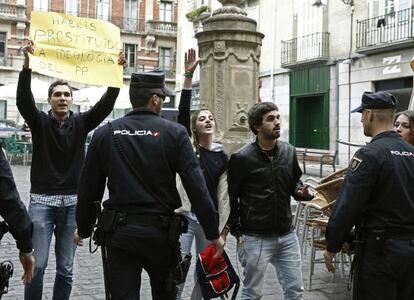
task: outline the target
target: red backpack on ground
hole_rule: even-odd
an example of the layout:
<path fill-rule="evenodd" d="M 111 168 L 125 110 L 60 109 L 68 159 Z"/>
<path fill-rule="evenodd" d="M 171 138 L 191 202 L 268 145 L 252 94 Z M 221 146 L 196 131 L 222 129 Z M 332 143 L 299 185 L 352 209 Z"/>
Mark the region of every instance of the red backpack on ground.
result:
<path fill-rule="evenodd" d="M 240 280 L 231 263 L 227 255 L 224 251 L 220 257 L 216 258 L 213 257 L 216 251 L 215 247 L 212 243 L 199 253 L 196 265 L 196 271 L 199 285 L 200 285 L 204 300 L 216 298 L 227 299 L 228 297 L 227 293 L 234 287 L 232 298 L 233 300 L 236 298 L 240 283 Z"/>

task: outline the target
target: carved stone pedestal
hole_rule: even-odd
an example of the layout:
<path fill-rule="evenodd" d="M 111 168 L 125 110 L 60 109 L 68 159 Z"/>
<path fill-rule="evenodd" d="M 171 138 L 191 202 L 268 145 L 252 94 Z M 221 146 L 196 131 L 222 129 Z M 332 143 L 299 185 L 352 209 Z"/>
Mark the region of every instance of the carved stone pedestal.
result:
<path fill-rule="evenodd" d="M 264 35 L 256 30 L 257 25 L 255 20 L 248 18 L 244 10 L 236 6 L 242 4 L 245 0 L 220 0 L 224 6 L 213 12 L 212 16 L 203 22 L 203 31 L 196 34 L 198 42 L 201 63 L 200 86 L 200 98 L 201 104 L 211 110 L 215 117 L 218 129 L 218 138 L 225 146 L 228 153 L 232 153 L 252 138 L 247 121 L 247 111 L 258 99 L 257 83 L 260 58 L 261 43 Z"/>

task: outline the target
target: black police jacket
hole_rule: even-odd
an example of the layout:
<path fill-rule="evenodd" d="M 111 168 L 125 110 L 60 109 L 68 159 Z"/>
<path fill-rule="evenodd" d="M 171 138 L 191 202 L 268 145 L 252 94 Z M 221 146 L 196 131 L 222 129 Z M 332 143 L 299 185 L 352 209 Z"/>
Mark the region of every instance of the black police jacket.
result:
<path fill-rule="evenodd" d="M 8 224 L 9 230 L 15 239 L 17 244 L 17 248 L 22 252 L 28 253 L 32 251 L 32 237 L 33 225 L 24 205 L 21 200 L 15 184 L 10 166 L 0 146 L 0 215 L 6 222 Z"/>
<path fill-rule="evenodd" d="M 171 211 L 181 206 L 181 201 L 176 188 L 176 172 L 180 176 L 194 210 L 208 240 L 219 238 L 217 212 L 208 193 L 204 177 L 199 166 L 186 130 L 182 125 L 166 120 L 146 109 L 132 111 L 123 117 L 112 122 L 113 133 L 107 125 L 102 127 L 95 132 L 88 148 L 86 157 L 79 184 L 78 203 L 76 215 L 79 235 L 84 238 L 89 236 L 96 216 L 93 201 L 101 201 L 106 180 L 109 193 L 109 199 L 103 203 L 108 208 L 127 213 L 146 215 L 171 215 Z M 121 154 L 119 148 L 114 141 L 114 135 L 116 135 L 132 165 L 139 173 L 157 197 L 163 201 L 170 209 L 163 206 L 134 174 Z"/>
<path fill-rule="evenodd" d="M 414 236 L 414 147 L 404 141 L 393 131 L 386 131 L 375 136 L 369 144 L 356 152 L 350 163 L 349 168 L 339 194 L 327 227 L 326 236 L 328 245 L 327 249 L 331 252 L 338 252 L 348 237 L 350 231 L 354 225 L 360 225 L 361 231 L 368 232 L 374 229 L 387 230 L 390 236 L 394 234 L 401 236 L 405 234 Z"/>
<path fill-rule="evenodd" d="M 238 236 L 242 233 L 263 235 L 272 234 L 282 235 L 290 231 L 292 226 L 292 217 L 290 205 L 290 196 L 297 198 L 296 192 L 304 186 L 300 179 L 302 172 L 298 164 L 295 148 L 292 145 L 278 140 L 276 145 L 277 149 L 274 157 L 269 157 L 264 151 L 260 149 L 256 142 L 247 145 L 232 155 L 229 162 L 228 175 L 228 185 L 231 209 L 229 220 L 229 226 L 233 235 Z"/>

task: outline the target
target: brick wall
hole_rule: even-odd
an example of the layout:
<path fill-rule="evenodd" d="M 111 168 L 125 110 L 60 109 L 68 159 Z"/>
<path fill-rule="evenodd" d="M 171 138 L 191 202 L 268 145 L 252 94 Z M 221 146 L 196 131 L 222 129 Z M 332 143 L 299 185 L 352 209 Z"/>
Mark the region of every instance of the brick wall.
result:
<path fill-rule="evenodd" d="M 59 12 L 63 12 L 64 10 L 64 0 L 52 0 L 50 4 L 50 10 L 52 11 Z"/>
<path fill-rule="evenodd" d="M 159 20 L 159 0 L 154 0 L 153 3 L 153 19 L 155 20 Z"/>
<path fill-rule="evenodd" d="M 112 16 L 114 20 L 115 18 L 118 23 L 119 21 L 121 25 L 122 24 L 122 20 L 124 16 L 124 0 L 113 0 L 111 10 L 112 8 Z"/>

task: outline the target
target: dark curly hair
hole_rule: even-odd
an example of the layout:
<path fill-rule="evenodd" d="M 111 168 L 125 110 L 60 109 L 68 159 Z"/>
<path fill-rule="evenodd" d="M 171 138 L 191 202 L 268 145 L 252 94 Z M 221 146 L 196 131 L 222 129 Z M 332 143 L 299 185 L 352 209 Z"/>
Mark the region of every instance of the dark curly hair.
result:
<path fill-rule="evenodd" d="M 256 127 L 260 126 L 262 124 L 263 118 L 264 115 L 272 111 L 279 110 L 276 104 L 272 102 L 261 102 L 254 104 L 251 108 L 248 113 L 248 121 L 250 130 L 257 136 L 257 132 Z"/>

